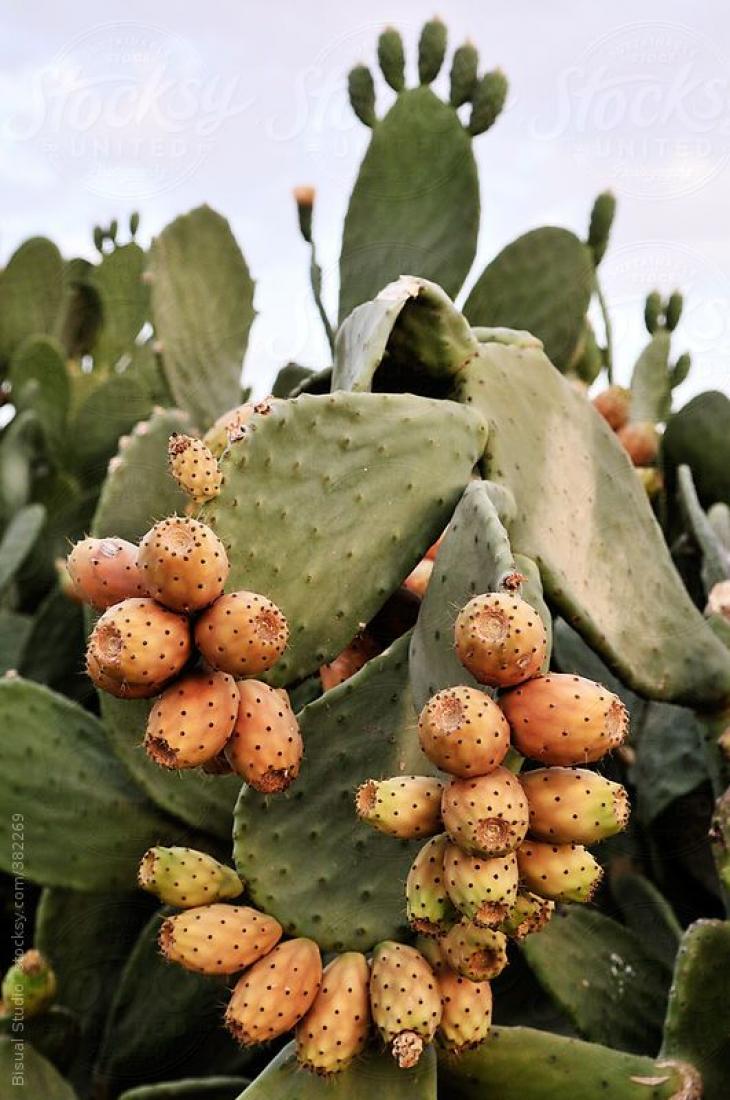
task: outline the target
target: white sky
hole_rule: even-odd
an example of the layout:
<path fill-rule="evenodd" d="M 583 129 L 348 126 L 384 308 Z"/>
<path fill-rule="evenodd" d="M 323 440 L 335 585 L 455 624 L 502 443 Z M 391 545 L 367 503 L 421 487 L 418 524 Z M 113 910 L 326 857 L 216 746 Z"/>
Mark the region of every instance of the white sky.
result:
<path fill-rule="evenodd" d="M 177 214 L 206 201 L 228 216 L 257 282 L 257 311 L 245 372 L 259 394 L 266 391 L 279 365 L 291 358 L 315 367 L 326 364 L 327 352 L 308 289 L 306 248 L 299 238 L 290 190 L 298 182 L 317 186 L 315 225 L 331 314 L 336 312 L 338 242 L 347 201 L 369 134 L 352 116 L 346 98 L 346 72 L 357 61 L 373 62 L 377 35 L 388 22 L 399 27 L 407 43 L 412 83 L 418 32 L 433 8 L 411 0 L 370 0 L 366 3 L 191 0 L 77 0 L 71 5 L 48 0 L 5 1 L 0 46 L 0 263 L 30 234 L 50 235 L 66 254 L 90 254 L 91 225 L 140 209 L 142 244 Z M 617 376 L 625 382 L 645 338 L 641 317 L 647 290 L 682 288 L 687 305 L 673 348 L 692 351 L 695 367 L 680 396 L 713 387 L 730 390 L 727 352 L 730 309 L 730 255 L 727 218 L 730 147 L 730 17 L 720 0 L 651 0 L 590 5 L 580 0 L 513 0 L 510 5 L 451 0 L 439 10 L 449 27 L 451 48 L 470 36 L 479 49 L 484 70 L 500 66 L 511 80 L 508 108 L 493 130 L 476 140 L 483 208 L 479 253 L 470 283 L 490 257 L 516 235 L 540 224 L 565 225 L 584 235 L 596 192 L 612 186 L 620 202 L 611 247 L 602 269 L 617 334 Z M 379 113 L 391 101 L 380 80 Z"/>

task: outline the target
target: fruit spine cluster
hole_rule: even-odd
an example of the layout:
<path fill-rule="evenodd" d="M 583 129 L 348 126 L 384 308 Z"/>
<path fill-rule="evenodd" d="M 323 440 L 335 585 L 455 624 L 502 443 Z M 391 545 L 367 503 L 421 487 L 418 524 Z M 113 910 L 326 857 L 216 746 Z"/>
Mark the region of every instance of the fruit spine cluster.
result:
<path fill-rule="evenodd" d="M 630 808 L 625 788 L 580 765 L 595 762 L 624 741 L 628 727 L 627 712 L 618 697 L 597 683 L 575 676 L 542 672 L 547 657 L 547 634 L 538 613 L 516 593 L 489 593 L 472 598 L 455 621 L 455 649 L 463 665 L 481 685 L 499 691 L 497 702 L 485 689 L 459 685 L 439 692 L 426 703 L 419 717 L 418 732 L 422 751 L 445 776 L 406 776 L 365 782 L 356 793 L 356 810 L 361 819 L 382 832 L 400 838 L 427 838 L 409 870 L 405 889 L 407 918 L 418 938 L 416 947 L 382 943 L 374 952 L 371 1003 L 374 1022 L 400 1066 L 415 1065 L 424 1045 L 435 1037 L 454 1054 L 484 1041 L 490 1029 L 492 998 L 489 982 L 507 966 L 507 937 L 520 940 L 549 921 L 557 901 L 589 902 L 601 881 L 602 867 L 585 847 L 618 832 L 626 825 Z M 542 765 L 518 775 L 504 763 L 519 760 L 516 753 Z M 389 972 L 392 981 L 375 980 L 378 966 Z"/>

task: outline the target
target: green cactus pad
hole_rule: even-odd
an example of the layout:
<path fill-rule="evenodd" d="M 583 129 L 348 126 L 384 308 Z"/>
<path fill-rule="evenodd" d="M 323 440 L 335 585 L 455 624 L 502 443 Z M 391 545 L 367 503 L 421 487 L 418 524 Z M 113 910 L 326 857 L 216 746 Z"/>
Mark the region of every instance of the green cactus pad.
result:
<path fill-rule="evenodd" d="M 646 952 L 662 964 L 671 972 L 673 967 L 682 932 L 681 927 L 669 903 L 648 878 L 636 872 L 628 871 L 611 877 L 611 893 L 619 908 L 624 921 L 641 942 Z"/>
<path fill-rule="evenodd" d="M 76 1056 L 79 1046 L 80 1029 L 78 1017 L 67 1008 L 54 1004 L 41 1015 L 23 1019 L 22 1039 L 66 1077 L 69 1078 L 69 1067 Z M 13 1037 L 14 1016 L 0 1016 L 0 1036 Z"/>
<path fill-rule="evenodd" d="M 718 391 L 707 391 L 690 400 L 680 411 L 670 418 L 662 440 L 662 459 L 667 479 L 667 494 L 674 493 L 676 469 L 683 464 L 690 466 L 701 505 L 706 509 L 716 502 L 723 502 L 730 505 L 730 398 Z"/>
<path fill-rule="evenodd" d="M 677 471 L 677 482 L 678 496 L 687 526 L 702 555 L 701 575 L 705 593 L 709 594 L 714 585 L 730 578 L 730 548 L 725 545 L 713 526 L 699 502 L 690 467 L 682 464 Z"/>
<path fill-rule="evenodd" d="M 39 504 L 30 504 L 16 512 L 5 529 L 0 540 L 0 593 L 9 584 L 30 553 L 43 527 L 46 516 L 45 508 Z"/>
<path fill-rule="evenodd" d="M 499 326 L 527 330 L 543 342 L 546 354 L 558 369 L 566 370 L 570 365 L 582 335 L 584 321 L 594 286 L 594 270 L 591 251 L 573 232 L 561 228 L 545 227 L 528 232 L 509 244 L 488 265 L 472 289 L 463 309 L 472 326 Z"/>
<path fill-rule="evenodd" d="M 248 1078 L 238 1077 L 223 1077 L 218 1076 L 206 1078 L 190 1078 L 165 1082 L 160 1084 L 131 1089 L 121 1094 L 118 1100 L 237 1100 L 249 1083 Z"/>
<path fill-rule="evenodd" d="M 13 815 L 22 812 L 25 861 L 24 873 L 31 881 L 83 890 L 132 889 L 140 852 L 166 836 L 171 842 L 182 833 L 180 827 L 158 811 L 110 754 L 102 723 L 81 707 L 39 685 L 14 677 L 0 681 L 0 725 L 14 734 L 5 744 L 3 769 L 0 778 L 0 806 L 9 830 L 13 828 Z M 0 858 L 1 869 L 11 871 L 13 857 L 9 843 Z"/>
<path fill-rule="evenodd" d="M 491 428 L 484 464 L 486 477 L 510 489 L 519 507 L 509 530 L 513 549 L 532 558 L 539 566 L 547 598 L 629 686 L 650 697 L 709 707 L 723 703 L 730 695 L 730 656 L 691 602 L 674 567 L 639 480 L 614 435 L 584 397 L 555 371 L 540 350 L 491 344 L 481 345 L 478 358 L 471 360 L 457 377 L 461 399 L 479 409 Z"/>
<path fill-rule="evenodd" d="M 457 1100 L 557 1100 L 600 1097 L 607 1100 L 699 1100 L 699 1092 L 682 1091 L 688 1080 L 681 1070 L 671 1065 L 583 1041 L 525 1027 L 493 1027 L 489 1037 L 481 1046 L 454 1059 L 443 1053 L 439 1061 L 439 1084 L 445 1094 Z"/>
<path fill-rule="evenodd" d="M 57 586 L 45 598 L 34 614 L 31 630 L 19 662 L 15 666 L 23 677 L 44 684 L 48 687 L 80 702 L 87 702 L 94 694 L 93 684 L 79 671 L 83 668 L 85 641 L 84 615 L 82 607 L 63 593 Z"/>
<path fill-rule="evenodd" d="M 17 1082 L 13 1085 L 18 1059 L 17 1036 L 10 1037 L 0 1036 L 0 1078 L 7 1096 L 11 1088 L 13 1100 L 73 1100 L 77 1100 L 77 1094 L 71 1086 L 47 1060 L 27 1041 L 23 1042 L 22 1071 L 18 1076 Z"/>
<path fill-rule="evenodd" d="M 0 609 L 0 677 L 12 669 L 16 669 L 33 626 L 33 620 L 30 616 L 4 609 Z"/>
<path fill-rule="evenodd" d="M 29 336 L 54 333 L 62 306 L 64 294 L 64 262 L 55 244 L 45 238 L 37 237 L 25 241 L 10 258 L 0 277 L 0 366 L 7 363 L 16 349 Z"/>
<path fill-rule="evenodd" d="M 66 366 L 61 347 L 50 337 L 29 337 L 16 351 L 11 360 L 9 378 L 12 388 L 12 401 L 18 410 L 29 409 L 34 411 L 43 429 L 51 455 L 57 459 L 63 444 L 70 401 L 70 389 Z"/>
<path fill-rule="evenodd" d="M 348 93 L 351 106 L 358 119 L 365 125 L 371 128 L 376 125 L 377 119 L 375 109 L 375 89 L 372 75 L 368 67 L 364 65 L 357 65 L 350 72 L 348 76 Z"/>
<path fill-rule="evenodd" d="M 295 1043 L 290 1043 L 279 1053 L 259 1076 L 237 1100 L 356 1100 L 371 1100 L 375 1094 L 382 1100 L 437 1100 L 437 1081 L 436 1058 L 433 1047 L 426 1047 L 416 1067 L 408 1070 L 400 1069 L 390 1054 L 369 1049 L 349 1067 L 326 1081 L 316 1075 L 303 1071 L 295 1057 Z"/>
<path fill-rule="evenodd" d="M 285 654 L 266 678 L 282 685 L 301 679 L 340 652 L 394 591 L 445 526 L 483 448 L 485 435 L 481 418 L 451 402 L 430 400 L 410 395 L 337 393 L 326 396 L 305 396 L 279 404 L 250 422 L 244 439 L 230 447 L 220 463 L 224 481 L 220 495 L 203 507 L 199 517 L 214 529 L 227 548 L 230 564 L 227 592 L 242 588 L 262 593 L 281 606 L 293 631 Z"/>
<path fill-rule="evenodd" d="M 474 260 L 479 224 L 479 193 L 477 171 L 469 137 L 453 107 L 442 102 L 426 84 L 418 88 L 402 91 L 385 117 L 377 122 L 351 197 L 345 221 L 340 262 L 340 293 L 339 318 L 341 322 L 356 306 L 372 298 L 388 282 L 410 272 L 438 282 L 451 297 L 458 292 Z"/>
<path fill-rule="evenodd" d="M 156 336 L 161 342 L 165 375 L 176 403 L 191 414 L 203 430 L 221 414 L 240 402 L 241 369 L 254 316 L 252 281 L 244 258 L 226 220 L 206 205 L 174 220 L 154 241 L 150 250 L 151 304 Z"/>
<path fill-rule="evenodd" d="M 123 354 L 131 352 L 136 338 L 149 315 L 149 286 L 143 279 L 146 261 L 145 253 L 134 241 L 119 247 L 104 255 L 100 263 L 93 271 L 91 281 L 98 293 L 102 312 L 102 325 L 94 347 L 94 361 L 108 366 L 116 363 Z"/>
<path fill-rule="evenodd" d="M 665 1024 L 662 1057 L 692 1062 L 702 1075 L 704 1100 L 723 1100 L 727 1096 L 728 1070 L 730 1063 L 730 1009 L 727 993 L 727 976 L 730 971 L 730 922 L 715 920 L 700 920 L 689 927 L 683 937 L 676 964 Z"/>
<path fill-rule="evenodd" d="M 350 678 L 298 714 L 305 750 L 300 776 L 287 791 L 270 798 L 244 786 L 235 811 L 234 860 L 255 904 L 276 916 L 289 932 L 314 938 L 324 950 L 366 950 L 379 940 L 402 936 L 406 931 L 404 881 L 420 843 L 394 840 L 358 820 L 353 804 L 357 787 L 368 779 L 400 774 L 433 774 L 433 767 L 421 752 L 416 734 L 417 717 L 408 683 L 408 634 Z"/>
<path fill-rule="evenodd" d="M 539 934 L 525 938 L 521 948 L 538 979 L 567 1015 L 581 1036 L 595 1042 L 610 1043 L 614 1048 L 641 1054 L 654 1053 L 659 1046 L 670 977 L 665 967 L 645 951 L 639 939 L 627 928 L 597 911 L 565 905 Z"/>
<path fill-rule="evenodd" d="M 119 437 L 130 431 L 135 424 L 149 416 L 151 403 L 145 390 L 132 379 L 122 375 L 108 377 L 97 384 L 81 403 L 72 418 L 69 428 L 69 437 L 72 447 L 72 463 L 74 471 L 85 479 L 98 482 L 102 481 L 109 461 L 116 451 Z"/>
<path fill-rule="evenodd" d="M 294 388 L 312 377 L 314 371 L 295 362 L 289 362 L 279 370 L 271 389 L 272 396 L 282 398 L 288 398 Z"/>
<path fill-rule="evenodd" d="M 399 92 L 403 89 L 405 82 L 405 61 L 403 41 L 399 32 L 394 27 L 387 27 L 380 35 L 378 41 L 378 61 L 385 80 L 394 91 Z"/>
<path fill-rule="evenodd" d="M 430 583 L 420 608 L 418 620 L 412 636 L 410 652 L 410 676 L 415 705 L 419 711 L 431 696 L 444 688 L 462 684 L 479 686 L 457 657 L 454 647 L 454 622 L 461 608 L 477 593 L 503 590 L 504 582 L 518 573 L 502 518 L 491 498 L 489 483 L 479 481 L 468 485 L 454 514 L 436 558 Z"/>
<path fill-rule="evenodd" d="M 667 420 L 671 411 L 671 397 L 672 389 L 669 368 L 669 358 L 671 338 L 670 333 L 660 329 L 653 336 L 649 343 L 641 353 L 634 366 L 631 381 L 631 420 L 635 422 L 646 422 L 659 423 Z"/>

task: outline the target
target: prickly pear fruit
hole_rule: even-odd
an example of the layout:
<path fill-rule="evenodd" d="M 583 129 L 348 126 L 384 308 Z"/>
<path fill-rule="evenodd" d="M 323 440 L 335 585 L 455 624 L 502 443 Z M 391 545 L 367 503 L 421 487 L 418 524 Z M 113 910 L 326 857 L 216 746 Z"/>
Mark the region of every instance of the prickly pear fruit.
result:
<path fill-rule="evenodd" d="M 319 671 L 323 690 L 327 691 L 348 679 L 363 667 L 371 659 L 381 651 L 380 647 L 375 640 L 366 632 L 361 632 L 353 640 L 332 662 L 322 666 Z"/>
<path fill-rule="evenodd" d="M 519 779 L 502 766 L 485 776 L 452 780 L 443 793 L 441 809 L 444 825 L 450 837 L 463 851 L 474 855 L 497 856 L 516 849 L 526 837 L 528 822 L 528 804 Z"/>
<path fill-rule="evenodd" d="M 652 500 L 664 489 L 664 478 L 661 470 L 653 466 L 648 467 L 635 467 L 635 472 L 643 488 L 650 500 Z"/>
<path fill-rule="evenodd" d="M 480 982 L 489 980 L 499 975 L 507 965 L 507 937 L 502 931 L 481 927 L 466 918 L 461 918 L 440 941 L 440 948 L 449 965 L 455 972 L 472 981 Z"/>
<path fill-rule="evenodd" d="M 138 883 L 140 887 L 158 897 L 164 904 L 187 909 L 240 896 L 243 890 L 243 883 L 235 871 L 207 854 L 187 847 L 158 847 L 149 848 L 142 858 L 138 872 Z"/>
<path fill-rule="evenodd" d="M 425 560 L 435 561 L 438 552 L 445 536 L 446 532 L 445 530 L 434 543 L 429 547 L 424 556 Z"/>
<path fill-rule="evenodd" d="M 209 527 L 190 517 L 172 516 L 156 524 L 141 540 L 139 552 L 139 563 L 150 594 L 172 610 L 191 612 L 207 607 L 221 596 L 229 568 L 227 555 L 223 544 Z"/>
<path fill-rule="evenodd" d="M 427 558 L 423 558 L 416 566 L 403 582 L 403 586 L 419 598 L 423 599 L 431 579 L 434 565 L 433 561 Z"/>
<path fill-rule="evenodd" d="M 66 561 L 66 566 L 76 597 L 98 609 L 103 610 L 128 598 L 148 595 L 138 561 L 138 548 L 124 539 L 114 538 L 95 539 L 87 538 L 76 543 Z"/>
<path fill-rule="evenodd" d="M 595 396 L 592 400 L 593 406 L 616 433 L 628 423 L 630 413 L 631 395 L 630 390 L 616 385 L 611 385 L 606 390 Z"/>
<path fill-rule="evenodd" d="M 97 686 L 119 697 L 140 697 L 146 694 L 156 694 L 170 679 L 179 674 L 190 656 L 191 644 L 189 625 L 186 618 L 163 607 L 150 598 L 132 598 L 108 608 L 99 619 L 90 636 L 87 649 L 87 671 Z"/>
<path fill-rule="evenodd" d="M 513 907 L 499 926 L 499 930 L 515 940 L 520 941 L 530 934 L 539 931 L 551 918 L 554 912 L 555 903 L 528 891 L 519 891 Z"/>
<path fill-rule="evenodd" d="M 255 412 L 255 403 L 246 403 L 232 409 L 221 415 L 203 437 L 203 441 L 217 460 L 221 457 L 231 442 L 239 438 L 245 426 Z"/>
<path fill-rule="evenodd" d="M 448 895 L 445 884 L 443 865 L 444 852 L 449 841 L 447 835 L 443 834 L 431 839 L 420 849 L 409 871 L 406 882 L 407 917 L 411 928 L 423 936 L 436 936 L 447 930 L 456 918 L 456 911 Z"/>
<path fill-rule="evenodd" d="M 310 1009 L 320 989 L 322 978 L 322 967 L 319 949 L 314 941 L 299 937 L 281 944 L 244 974 L 236 984 L 225 1015 L 225 1024 L 235 1039 L 243 1046 L 264 1042 L 273 1039 L 294 1027 Z"/>
<path fill-rule="evenodd" d="M 495 927 L 503 920 L 514 904 L 517 895 L 518 869 L 515 853 L 487 859 L 462 852 L 455 844 L 451 843 L 446 848 L 444 855 L 444 873 L 447 891 L 452 902 L 460 912 L 482 927 Z"/>
<path fill-rule="evenodd" d="M 370 1019 L 369 980 L 369 967 L 365 956 L 358 952 L 348 952 L 336 957 L 324 970 L 321 987 L 312 1006 L 296 1027 L 296 1049 L 298 1062 L 311 1071 L 323 1076 L 329 1076 L 346 1068 L 349 1063 L 362 1052 L 367 1042 Z"/>
<path fill-rule="evenodd" d="M 167 959 L 193 971 L 208 974 L 230 974 L 240 971 L 268 955 L 275 947 L 282 935 L 281 925 L 273 917 L 246 906 L 236 906 L 216 903 L 189 909 L 166 919 L 162 924 L 159 935 L 159 945 Z"/>
<path fill-rule="evenodd" d="M 434 777 L 414 776 L 400 776 L 380 781 L 370 779 L 358 788 L 355 801 L 358 817 L 378 830 L 389 835 L 406 839 L 432 836 L 442 829 L 441 812 L 441 798 L 446 784 Z"/>
<path fill-rule="evenodd" d="M 394 941 L 383 941 L 373 950 L 370 989 L 371 1008 L 373 1020 L 383 1040 L 389 1047 L 400 1068 L 410 1068 L 418 1063 L 425 1044 L 432 1040 L 441 1019 L 441 997 L 433 970 L 422 954 L 414 948 Z"/>
<path fill-rule="evenodd" d="M 509 726 L 499 706 L 484 692 L 465 686 L 443 689 L 432 697 L 422 710 L 419 719 L 419 737 L 422 749 L 431 761 L 444 771 L 460 777 L 486 775 L 500 765 L 508 750 L 510 741 Z"/>
<path fill-rule="evenodd" d="M 461 662 L 479 682 L 496 687 L 510 687 L 538 675 L 546 658 L 547 642 L 545 627 L 538 613 L 518 595 L 507 593 L 486 593 L 472 598 L 459 613 L 455 622 L 454 632 L 456 652 Z"/>
<path fill-rule="evenodd" d="M 529 839 L 517 850 L 517 860 L 521 879 L 529 890 L 556 901 L 571 901 L 585 903 L 592 899 L 603 877 L 603 869 L 583 845 L 570 844 L 555 845 Z"/>
<path fill-rule="evenodd" d="M 195 768 L 214 758 L 222 750 L 233 730 L 238 711 L 239 697 L 235 681 L 225 673 L 205 672 L 185 676 L 167 688 L 155 703 L 149 714 L 144 744 L 148 757 L 161 766 L 173 769 Z"/>
<path fill-rule="evenodd" d="M 439 1043 L 453 1054 L 459 1054 L 482 1043 L 489 1035 L 492 1013 L 492 994 L 489 982 L 469 980 L 447 968 L 436 975 L 442 1003 L 442 1016 L 437 1035 Z"/>
<path fill-rule="evenodd" d="M 48 962 L 38 950 L 32 949 L 22 954 L 7 971 L 2 982 L 2 1014 L 13 1015 L 27 1019 L 40 1014 L 46 1010 L 55 998 L 57 985 L 55 974 Z"/>
<path fill-rule="evenodd" d="M 617 432 L 618 438 L 635 467 L 650 467 L 656 460 L 659 448 L 659 437 L 655 426 L 650 422 L 638 422 L 627 424 Z"/>
<path fill-rule="evenodd" d="M 264 596 L 242 590 L 222 596 L 199 619 L 195 629 L 195 639 L 200 651 L 211 666 L 238 677 L 255 676 L 271 668 L 286 648 L 289 632 L 287 621 L 278 607 Z"/>
<path fill-rule="evenodd" d="M 285 790 L 298 775 L 303 752 L 303 746 L 298 724 L 286 694 L 256 680 L 238 682 L 239 704 L 233 732 L 225 747 L 226 758 L 235 772 L 244 778 L 249 785 L 264 793 L 275 793 Z"/>
<path fill-rule="evenodd" d="M 628 717 L 626 709 L 618 697 L 600 684 L 576 675 L 551 673 L 543 677 L 536 678 L 510 691 L 500 698 L 500 704 L 509 723 L 516 748 L 523 755 L 550 765 L 568 765 L 594 762 L 622 744 L 628 731 Z"/>
<path fill-rule="evenodd" d="M 522 784 L 529 806 L 529 827 L 531 835 L 542 840 L 563 844 L 567 843 L 592 844 L 620 832 L 628 822 L 630 807 L 626 788 L 586 769 L 572 768 L 540 768 L 521 775 Z"/>
<path fill-rule="evenodd" d="M 222 477 L 216 458 L 208 447 L 202 440 L 180 433 L 172 433 L 168 445 L 168 456 L 170 473 L 181 488 L 198 503 L 216 497 L 220 491 Z"/>

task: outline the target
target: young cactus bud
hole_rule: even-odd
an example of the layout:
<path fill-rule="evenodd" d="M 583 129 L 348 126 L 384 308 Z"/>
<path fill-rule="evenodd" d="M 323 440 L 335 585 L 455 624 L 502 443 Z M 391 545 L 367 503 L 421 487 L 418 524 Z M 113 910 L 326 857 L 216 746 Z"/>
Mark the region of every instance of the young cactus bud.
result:
<path fill-rule="evenodd" d="M 405 60 L 403 43 L 400 33 L 392 27 L 386 27 L 379 37 L 377 49 L 378 61 L 385 80 L 394 91 L 399 92 L 403 90 L 405 83 Z"/>
<path fill-rule="evenodd" d="M 109 240 L 116 244 L 116 240 L 118 232 L 118 219 L 112 219 L 110 223 L 107 235 Z"/>
<path fill-rule="evenodd" d="M 499 926 L 499 930 L 519 942 L 523 940 L 529 934 L 539 931 L 551 918 L 555 909 L 555 903 L 529 891 L 519 891 L 513 907 Z"/>
<path fill-rule="evenodd" d="M 510 744 L 509 726 L 499 706 L 484 692 L 466 686 L 444 689 L 434 695 L 421 711 L 418 730 L 421 746 L 425 754 L 436 766 L 452 775 L 463 777 L 486 775 L 493 771 L 502 763 Z"/>
<path fill-rule="evenodd" d="M 472 136 L 476 136 L 491 128 L 501 112 L 505 104 L 508 88 L 507 78 L 500 70 L 495 70 L 482 76 L 475 87 L 472 99 L 472 107 L 468 127 L 469 132 Z"/>
<path fill-rule="evenodd" d="M 438 76 L 444 60 L 447 43 L 447 31 L 444 23 L 437 17 L 424 24 L 418 43 L 418 70 L 420 85 L 428 85 Z"/>
<path fill-rule="evenodd" d="M 297 938 L 279 945 L 269 955 L 258 962 L 240 978 L 233 991 L 225 1016 L 225 1024 L 235 1039 L 244 1047 L 271 1040 L 293 1028 L 308 1012 L 319 992 L 322 980 L 322 966 L 319 948 L 311 939 Z"/>
<path fill-rule="evenodd" d="M 670 368 L 670 385 L 673 390 L 684 382 L 688 376 L 691 368 L 691 353 L 685 352 L 678 357 L 673 367 Z"/>
<path fill-rule="evenodd" d="M 447 891 L 452 902 L 460 912 L 481 927 L 496 927 L 505 917 L 514 904 L 517 895 L 518 869 L 515 853 L 489 859 L 472 856 L 462 852 L 455 844 L 448 844 L 444 854 L 444 872 Z"/>
<path fill-rule="evenodd" d="M 139 228 L 140 220 L 139 212 L 135 211 L 130 214 L 129 223 L 129 232 L 133 240 L 135 238 Z"/>
<path fill-rule="evenodd" d="M 144 745 L 149 757 L 160 766 L 173 769 L 187 769 L 202 765 L 213 759 L 221 752 L 233 730 L 238 712 L 239 697 L 235 681 L 227 674 L 210 672 L 193 674 L 179 679 L 163 692 L 149 713 Z"/>
<path fill-rule="evenodd" d="M 274 918 L 249 907 L 220 904 L 211 904 L 189 909 L 164 920 L 159 933 L 159 945 L 165 957 L 189 970 L 206 974 L 232 974 L 250 966 L 270 953 L 281 938 L 282 928 Z"/>
<path fill-rule="evenodd" d="M 356 808 L 359 818 L 380 831 L 389 835 L 405 839 L 430 837 L 442 830 L 441 811 L 441 799 L 445 784 L 435 777 L 409 776 L 400 776 L 380 781 L 370 779 L 359 787 L 356 796 Z"/>
<path fill-rule="evenodd" d="M 283 653 L 289 638 L 289 628 L 283 613 L 272 601 L 256 593 L 242 590 L 221 596 L 199 619 L 195 628 L 195 641 L 204 658 L 212 667 L 238 677 L 255 676 L 271 668 Z"/>
<path fill-rule="evenodd" d="M 537 611 L 518 595 L 506 593 L 486 593 L 472 598 L 459 613 L 455 621 L 454 632 L 456 651 L 461 662 L 480 683 L 498 687 L 510 687 L 538 675 L 546 658 L 547 642 L 545 627 Z"/>
<path fill-rule="evenodd" d="M 620 832 L 628 822 L 630 807 L 626 788 L 586 769 L 572 768 L 542 768 L 522 774 L 521 781 L 529 806 L 529 827 L 531 835 L 538 839 L 560 844 L 573 843 L 590 845 Z"/>
<path fill-rule="evenodd" d="M 490 1032 L 492 1013 L 492 992 L 488 981 L 472 981 L 447 969 L 436 975 L 442 1006 L 442 1016 L 437 1035 L 439 1043 L 453 1054 L 457 1055 L 478 1046 L 486 1040 Z"/>
<path fill-rule="evenodd" d="M 644 321 L 648 332 L 653 335 L 662 326 L 662 300 L 659 292 L 653 291 L 646 298 L 644 313 Z"/>
<path fill-rule="evenodd" d="M 449 928 L 456 918 L 457 914 L 446 889 L 443 864 L 444 854 L 449 841 L 447 835 L 443 834 L 431 839 L 421 848 L 411 866 L 406 881 L 406 894 L 407 916 L 411 928 L 423 937 L 438 936 Z"/>
<path fill-rule="evenodd" d="M 674 330 L 679 322 L 682 313 L 683 305 L 683 297 L 679 291 L 674 291 L 666 303 L 665 316 L 666 327 L 670 332 Z"/>
<path fill-rule="evenodd" d="M 529 839 L 517 850 L 517 860 L 521 879 L 529 890 L 554 901 L 569 901 L 585 903 L 592 899 L 603 877 L 603 870 L 596 860 L 583 846 L 574 844 L 554 845 Z"/>
<path fill-rule="evenodd" d="M 221 596 L 229 568 L 226 550 L 217 535 L 207 525 L 188 517 L 172 516 L 157 523 L 142 539 L 139 550 L 139 562 L 145 582 L 151 595 L 171 610 L 189 612 L 206 608 Z"/>
<path fill-rule="evenodd" d="M 616 385 L 612 385 L 592 399 L 593 406 L 616 433 L 629 422 L 631 398 L 630 390 Z"/>
<path fill-rule="evenodd" d="M 601 262 L 607 248 L 610 232 L 615 215 L 616 205 L 615 197 L 612 192 L 607 191 L 598 195 L 594 203 L 591 214 L 588 238 L 588 245 L 592 253 L 595 267 Z"/>
<path fill-rule="evenodd" d="M 54 1000 L 57 986 L 55 974 L 47 961 L 37 949 L 31 949 L 19 957 L 6 973 L 2 982 L 2 1014 L 8 1015 L 22 1014 L 23 1019 L 29 1019 L 44 1012 Z"/>
<path fill-rule="evenodd" d="M 617 434 L 620 442 L 626 451 L 635 467 L 647 467 L 653 465 L 657 458 L 659 447 L 659 437 L 655 425 L 649 421 L 626 424 Z"/>
<path fill-rule="evenodd" d="M 528 826 L 528 804 L 519 779 L 505 768 L 499 767 L 487 776 L 453 780 L 443 793 L 441 810 L 445 827 L 452 841 L 466 853 L 487 857 L 499 856 L 516 849 L 525 838 Z"/>
<path fill-rule="evenodd" d="M 367 1042 L 370 1019 L 369 967 L 365 956 L 358 952 L 348 952 L 336 957 L 324 970 L 321 987 L 312 1006 L 296 1027 L 296 1052 L 299 1063 L 312 1072 L 327 1077 L 344 1070 L 364 1049 Z"/>
<path fill-rule="evenodd" d="M 298 723 L 285 692 L 274 689 L 257 680 L 245 680 L 238 683 L 239 705 L 233 732 L 225 747 L 226 757 L 233 770 L 257 791 L 269 794 L 285 790 L 298 777 L 303 751 L 303 745 Z"/>
<path fill-rule="evenodd" d="M 478 52 L 472 43 L 468 41 L 458 48 L 453 56 L 450 78 L 450 104 L 456 109 L 471 99 L 477 82 L 478 74 Z"/>
<path fill-rule="evenodd" d="M 87 538 L 75 544 L 66 562 L 66 566 L 74 594 L 84 602 L 99 610 L 104 610 L 128 598 L 143 597 L 148 594 L 138 562 L 138 548 L 124 539 L 114 538 L 97 539 Z"/>
<path fill-rule="evenodd" d="M 172 433 L 168 445 L 169 471 L 182 490 L 192 497 L 196 503 L 215 498 L 220 492 L 222 478 L 216 458 L 202 440 L 179 433 Z"/>
<path fill-rule="evenodd" d="M 245 426 L 256 410 L 255 403 L 247 402 L 232 409 L 221 415 L 204 435 L 203 441 L 217 460 L 221 457 L 232 441 L 240 438 Z"/>
<path fill-rule="evenodd" d="M 188 909 L 240 896 L 244 885 L 234 870 L 220 863 L 208 854 L 184 847 L 155 847 L 149 849 L 142 858 L 138 872 L 138 883 L 141 888 L 155 895 L 163 904 Z"/>
<path fill-rule="evenodd" d="M 516 748 L 523 755 L 550 765 L 568 765 L 594 762 L 623 743 L 628 731 L 628 714 L 620 698 L 601 685 L 578 675 L 549 673 L 512 690 L 499 700 L 510 726 Z"/>
<path fill-rule="evenodd" d="M 103 253 L 103 249 L 105 238 L 105 234 L 100 226 L 94 226 L 93 231 L 93 242 L 97 250 L 101 253 Z"/>
<path fill-rule="evenodd" d="M 348 92 L 351 105 L 355 114 L 362 123 L 371 128 L 375 126 L 377 121 L 375 110 L 375 89 L 372 74 L 366 65 L 356 65 L 348 74 Z"/>
<path fill-rule="evenodd" d="M 507 965 L 507 938 L 503 932 L 489 928 L 480 927 L 465 917 L 458 921 L 440 941 L 441 951 L 452 969 L 463 977 L 476 982 L 491 980 L 499 975 Z"/>
<path fill-rule="evenodd" d="M 98 687 L 120 697 L 146 697 L 158 693 L 169 680 L 179 674 L 189 658 L 191 650 L 190 630 L 187 619 L 162 607 L 152 599 L 134 597 L 108 608 L 99 619 L 89 638 L 87 650 L 87 672 Z"/>
<path fill-rule="evenodd" d="M 417 1064 L 425 1045 L 432 1040 L 441 1019 L 441 998 L 434 972 L 422 954 L 414 948 L 394 941 L 384 941 L 376 946 L 373 952 L 370 987 L 371 1008 L 373 1020 L 383 1040 L 390 1049 L 400 1068 L 410 1068 Z"/>

